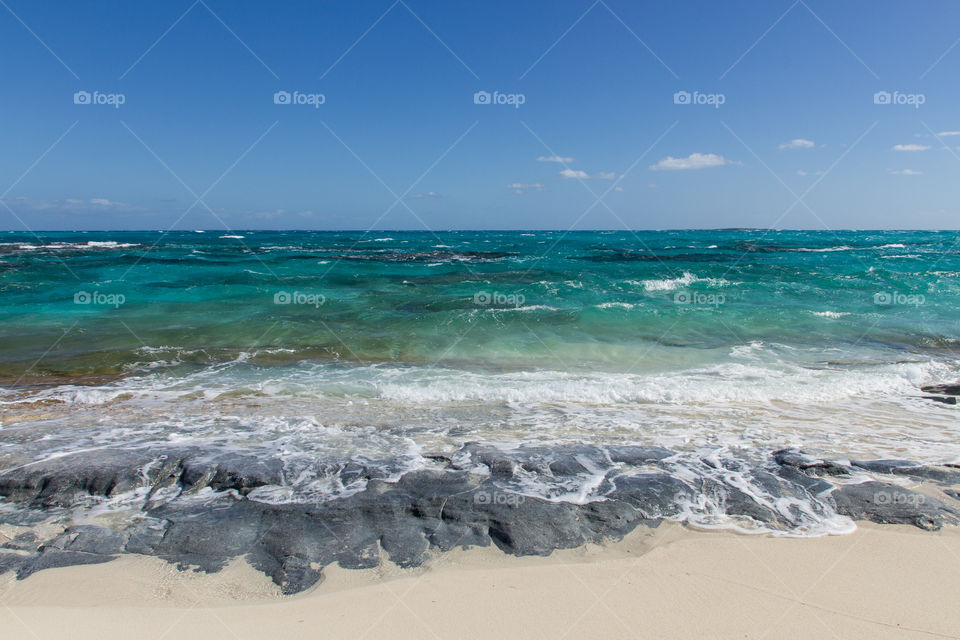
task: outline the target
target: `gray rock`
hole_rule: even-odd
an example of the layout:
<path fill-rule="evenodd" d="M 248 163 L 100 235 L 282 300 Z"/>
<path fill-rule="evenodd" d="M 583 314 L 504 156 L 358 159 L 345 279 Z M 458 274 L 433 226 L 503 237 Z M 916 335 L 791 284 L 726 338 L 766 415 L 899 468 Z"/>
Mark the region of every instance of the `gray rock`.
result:
<path fill-rule="evenodd" d="M 385 559 L 407 568 L 420 565 L 433 555 L 459 547 L 495 545 L 510 555 L 548 555 L 554 550 L 623 537 L 640 524 L 651 526 L 680 517 L 703 498 L 717 514 L 747 518 L 773 529 L 790 530 L 816 513 L 826 517 L 838 512 L 854 518 L 934 529 L 957 521 L 960 513 L 933 498 L 883 482 L 836 486 L 829 479 L 857 470 L 949 484 L 960 478 L 960 472 L 898 460 L 853 462 L 852 467 L 789 448 L 764 458 L 702 458 L 662 448 L 634 446 L 521 446 L 508 451 L 470 442 L 454 453 L 430 454 L 431 467 L 387 480 L 402 461 L 299 461 L 302 467 L 363 489 L 343 497 L 277 504 L 258 502 L 255 488 L 283 484 L 281 461 L 233 453 L 175 449 L 148 453 L 133 451 L 97 451 L 39 463 L 0 474 L 0 496 L 20 508 L 1 516 L 38 522 L 37 515 L 63 523 L 63 532 L 49 539 L 23 534 L 3 545 L 9 552 L 0 553 L 0 571 L 15 571 L 20 578 L 45 568 L 107 561 L 127 552 L 160 557 L 184 569 L 215 572 L 239 556 L 273 579 L 286 594 L 303 591 L 323 579 L 323 568 L 335 563 L 348 568 L 372 568 Z M 146 489 L 139 517 L 115 528 L 73 524 L 70 511 L 135 489 Z M 589 484 L 595 491 L 592 501 L 577 505 L 528 495 L 530 474 L 537 474 L 548 489 L 564 491 Z M 808 505 L 803 512 L 768 506 L 786 502 Z M 947 496 L 958 497 L 960 493 L 946 488 Z"/>
<path fill-rule="evenodd" d="M 929 393 L 950 396 L 960 396 L 960 383 L 953 384 L 931 385 L 921 387 L 921 390 L 927 393 Z"/>
<path fill-rule="evenodd" d="M 841 486 L 831 494 L 836 503 L 838 512 L 858 520 L 869 520 L 877 523 L 894 524 L 910 524 L 929 531 L 939 530 L 945 524 L 958 524 L 960 513 L 932 497 L 895 485 L 872 481 L 859 484 Z"/>
<path fill-rule="evenodd" d="M 778 464 L 788 466 L 795 467 L 810 474 L 821 475 L 847 475 L 851 472 L 850 468 L 837 462 L 823 460 L 809 455 L 802 451 L 795 449 L 786 449 L 774 452 L 774 459 Z"/>

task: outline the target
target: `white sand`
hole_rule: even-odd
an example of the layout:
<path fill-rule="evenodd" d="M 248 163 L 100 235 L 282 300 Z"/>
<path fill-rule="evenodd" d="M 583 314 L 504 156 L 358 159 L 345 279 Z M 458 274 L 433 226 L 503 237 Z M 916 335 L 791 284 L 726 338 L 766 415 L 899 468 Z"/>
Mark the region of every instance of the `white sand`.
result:
<path fill-rule="evenodd" d="M 0 638 L 118 638 L 142 640 L 196 638 L 551 638 L 925 638 L 960 638 L 960 530 L 929 533 L 910 527 L 863 526 L 853 535 L 815 539 L 785 539 L 695 531 L 674 525 L 636 532 L 620 543 L 554 553 L 550 558 L 513 558 L 493 549 L 458 551 L 437 557 L 423 569 L 404 571 L 388 564 L 383 570 L 352 571 L 328 567 L 324 583 L 305 594 L 282 598 L 271 582 L 240 561 L 218 574 L 181 573 L 156 558 L 126 557 L 107 564 L 42 571 L 22 582 L 0 577 Z"/>

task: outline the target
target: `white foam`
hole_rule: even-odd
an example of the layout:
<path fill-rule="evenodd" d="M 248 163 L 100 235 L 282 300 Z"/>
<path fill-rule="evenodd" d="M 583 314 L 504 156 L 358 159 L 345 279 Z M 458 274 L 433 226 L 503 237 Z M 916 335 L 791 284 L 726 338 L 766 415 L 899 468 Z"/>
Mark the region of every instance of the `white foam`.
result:
<path fill-rule="evenodd" d="M 3 246 L 16 246 L 18 249 L 26 251 L 45 250 L 72 250 L 95 249 L 106 249 L 127 248 L 141 246 L 136 243 L 122 243 L 114 241 L 90 241 L 83 243 L 59 242 L 38 244 L 26 243 L 0 243 Z"/>
<path fill-rule="evenodd" d="M 559 308 L 546 305 L 521 305 L 517 306 L 497 307 L 486 309 L 488 311 L 497 313 L 502 312 L 525 312 L 546 310 L 553 311 L 558 311 Z"/>
<path fill-rule="evenodd" d="M 835 402 L 857 397 L 884 397 L 894 394 L 915 394 L 919 383 L 932 377 L 933 371 L 944 368 L 931 363 L 910 363 L 880 366 L 863 370 L 813 368 L 784 364 L 773 366 L 767 364 L 734 362 L 676 372 L 653 374 L 630 374 L 600 373 L 580 374 L 558 371 L 542 371 L 498 374 L 412 375 L 405 379 L 392 379 L 377 385 L 380 397 L 410 403 L 451 403 L 467 401 L 523 403 L 584 403 L 600 405 L 631 403 L 705 404 L 790 402 L 795 403 Z"/>
<path fill-rule="evenodd" d="M 844 245 L 840 246 L 824 248 L 806 248 L 804 247 L 798 248 L 795 250 L 802 252 L 830 252 L 845 251 L 854 250 L 854 247 Z"/>
<path fill-rule="evenodd" d="M 696 283 L 706 283 L 712 286 L 725 286 L 731 284 L 724 279 L 706 278 L 701 278 L 689 272 L 686 272 L 680 277 L 668 279 L 652 279 L 639 281 L 629 280 L 626 283 L 642 286 L 648 291 L 670 291 Z"/>

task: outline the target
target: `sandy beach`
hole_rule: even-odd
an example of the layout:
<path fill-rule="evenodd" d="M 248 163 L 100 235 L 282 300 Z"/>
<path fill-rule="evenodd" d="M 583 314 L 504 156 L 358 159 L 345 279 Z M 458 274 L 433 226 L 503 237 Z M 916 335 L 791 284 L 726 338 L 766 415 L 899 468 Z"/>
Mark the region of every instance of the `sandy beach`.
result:
<path fill-rule="evenodd" d="M 87 2 L 0 0 L 0 50 L 6 53 L 0 163 L 0 640 L 309 640 L 848 639 L 960 638 L 960 90 L 960 2 L 717 2 L 372 0 L 364 2 Z"/>
<path fill-rule="evenodd" d="M 403 570 L 389 563 L 368 571 L 327 567 L 324 581 L 308 592 L 284 598 L 268 579 L 238 560 L 218 574 L 183 572 L 156 558 L 126 556 L 107 564 L 50 569 L 18 582 L 8 573 L 3 577 L 0 624 L 10 638 L 249 638 L 276 637 L 487 638 L 492 636 L 642 638 L 804 638 L 903 638 L 960 637 L 956 597 L 960 590 L 960 532 L 955 527 L 928 533 L 909 526 L 879 526 L 862 523 L 854 534 L 813 539 L 781 538 L 698 531 L 670 523 L 654 530 L 639 529 L 619 542 L 555 552 L 546 558 L 510 557 L 493 548 L 458 550 L 435 557 L 421 569 Z"/>

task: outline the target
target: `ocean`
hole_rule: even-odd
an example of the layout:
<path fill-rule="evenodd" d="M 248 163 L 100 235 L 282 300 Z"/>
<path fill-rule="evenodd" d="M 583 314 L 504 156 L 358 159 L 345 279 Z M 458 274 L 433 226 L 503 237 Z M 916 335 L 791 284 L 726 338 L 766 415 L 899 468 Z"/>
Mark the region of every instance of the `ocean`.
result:
<path fill-rule="evenodd" d="M 776 502 L 746 469 L 763 468 L 774 451 L 792 446 L 810 455 L 845 460 L 891 458 L 935 464 L 960 462 L 956 406 L 930 400 L 920 387 L 960 381 L 960 232 L 705 230 L 700 231 L 190 232 L 93 232 L 5 233 L 0 239 L 0 475 L 82 452 L 122 449 L 148 453 L 176 447 L 215 457 L 229 451 L 280 462 L 283 479 L 256 487 L 244 497 L 267 504 L 318 503 L 364 492 L 371 478 L 346 472 L 359 463 L 390 482 L 470 446 L 515 452 L 592 447 L 574 474 L 528 465 L 498 482 L 514 495 L 582 505 L 604 500 L 618 462 L 602 452 L 611 446 L 638 445 L 670 449 L 658 470 L 694 487 L 706 477 L 769 505 Z M 806 494 L 781 509 L 791 517 L 778 529 L 798 536 L 850 531 L 852 522 Z M 722 501 L 696 496 L 665 516 L 705 527 L 768 530 L 770 525 L 726 512 Z M 104 500 L 100 507 L 129 508 L 128 496 Z"/>

